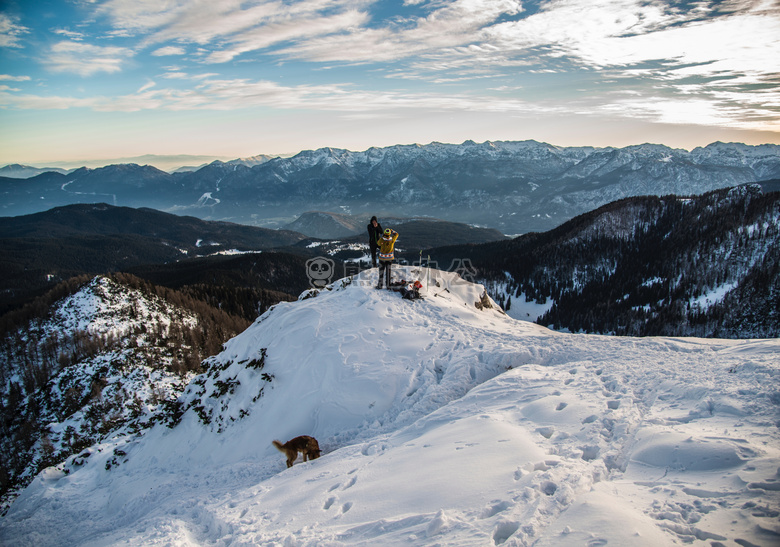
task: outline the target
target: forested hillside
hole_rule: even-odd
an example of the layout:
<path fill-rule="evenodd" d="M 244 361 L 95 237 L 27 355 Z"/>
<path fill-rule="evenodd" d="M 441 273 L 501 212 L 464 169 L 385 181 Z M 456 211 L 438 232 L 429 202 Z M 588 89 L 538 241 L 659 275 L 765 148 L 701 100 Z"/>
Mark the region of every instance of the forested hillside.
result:
<path fill-rule="evenodd" d="M 27 484 L 39 470 L 57 463 L 109 436 L 142 430 L 158 420 L 176 399 L 194 374 L 201 372 L 202 360 L 221 351 L 223 343 L 244 330 L 252 321 L 241 316 L 239 305 L 228 305 L 230 313 L 208 302 L 216 295 L 207 294 L 196 287 L 188 287 L 181 291 L 155 285 L 129 274 L 115 274 L 110 276 L 73 278 L 19 310 L 5 315 L 0 323 L 0 509 L 17 489 Z M 220 302 L 235 302 L 235 295 L 222 294 Z"/>
<path fill-rule="evenodd" d="M 773 337 L 780 336 L 780 194 L 767 184 L 742 186 L 693 197 L 678 196 L 627 198 L 576 218 L 549 232 L 522 236 L 510 241 L 432 250 L 431 254 L 444 265 L 454 258 L 470 258 L 481 276 L 491 281 L 493 296 L 507 307 L 529 300 L 546 306 L 546 311 L 536 322 L 569 331 L 629 335 L 661 335 L 739 338 L 752 337 Z"/>
<path fill-rule="evenodd" d="M 0 314 L 17 307 L 32 297 L 41 295 L 59 282 L 84 274 L 94 275 L 122 271 L 141 265 L 172 263 L 220 253 L 257 252 L 275 247 L 292 245 L 305 238 L 302 234 L 280 230 L 273 230 L 222 222 L 209 222 L 148 209 L 135 209 L 98 204 L 66 206 L 31 215 L 0 219 L 0 253 L 4 257 L 0 262 Z M 277 289 L 263 284 L 263 288 Z"/>

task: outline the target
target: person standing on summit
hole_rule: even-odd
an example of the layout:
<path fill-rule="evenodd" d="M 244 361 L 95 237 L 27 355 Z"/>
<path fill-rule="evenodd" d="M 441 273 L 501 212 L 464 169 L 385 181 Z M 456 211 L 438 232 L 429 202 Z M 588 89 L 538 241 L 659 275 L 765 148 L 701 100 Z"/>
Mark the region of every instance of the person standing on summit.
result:
<path fill-rule="evenodd" d="M 389 228 L 384 230 L 383 235 L 379 242 L 379 279 L 377 289 L 383 289 L 383 280 L 389 290 L 391 288 L 391 266 L 394 260 L 394 245 L 400 234 Z"/>
<path fill-rule="evenodd" d="M 369 246 L 371 251 L 372 263 L 372 267 L 377 267 L 377 252 L 379 245 L 379 240 L 382 238 L 383 232 L 381 225 L 379 224 L 376 216 L 372 216 L 371 220 L 367 227 L 369 239 Z"/>

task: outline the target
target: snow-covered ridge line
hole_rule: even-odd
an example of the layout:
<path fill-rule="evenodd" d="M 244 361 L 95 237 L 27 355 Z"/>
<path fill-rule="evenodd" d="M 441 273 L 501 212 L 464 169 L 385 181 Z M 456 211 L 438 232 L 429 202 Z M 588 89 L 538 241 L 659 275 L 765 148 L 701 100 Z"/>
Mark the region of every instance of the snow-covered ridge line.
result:
<path fill-rule="evenodd" d="M 376 269 L 273 307 L 208 361 L 209 369 L 192 381 L 180 400 L 185 410 L 173 429 L 160 424 L 141 436 L 126 436 L 94 447 L 90 456 L 41 473 L 0 522 L 0 541 L 16 544 L 161 545 L 165 543 L 259 545 L 576 545 L 587 544 L 676 545 L 684 543 L 768 544 L 777 538 L 779 435 L 776 425 L 779 340 L 742 341 L 566 335 L 511 319 L 494 307 L 477 306 L 485 289 L 446 272 L 399 266 L 395 276 L 424 281 L 424 300 L 406 302 L 395 292 L 375 289 Z M 303 434 L 316 436 L 323 450 L 323 457 L 287 469 L 283 457 L 270 443 Z"/>
<path fill-rule="evenodd" d="M 3 425 L 0 453 L 4 454 L 2 468 L 5 479 L 0 500 L 0 511 L 4 511 L 15 496 L 19 487 L 28 484 L 40 469 L 68 460 L 73 465 L 90 455 L 92 445 L 140 433 L 168 414 L 169 404 L 178 398 L 201 361 L 199 345 L 203 339 L 201 322 L 193 311 L 179 307 L 148 291 L 134 289 L 106 276 L 97 276 L 52 305 L 47 316 L 36 318 L 0 340 L 0 397 Z"/>
<path fill-rule="evenodd" d="M 492 159 L 512 157 L 519 160 L 549 162 L 555 157 L 573 166 L 592 158 L 601 157 L 599 169 L 608 163 L 629 163 L 636 157 L 649 158 L 664 163 L 671 161 L 684 161 L 704 165 L 758 166 L 766 160 L 776 161 L 780 155 L 780 145 L 766 144 L 753 146 L 740 143 L 727 143 L 717 142 L 688 151 L 657 144 L 644 144 L 628 146 L 623 148 L 605 147 L 561 147 L 530 140 L 526 141 L 486 141 L 480 144 L 469 141 L 459 144 L 432 143 L 424 145 L 396 145 L 383 148 L 370 148 L 364 151 L 354 151 L 329 147 L 303 151 L 291 158 L 278 158 L 274 160 L 288 165 L 294 169 L 321 164 L 342 165 L 352 168 L 363 165 L 372 165 L 412 158 L 417 158 L 430 162 L 437 162 L 450 159 L 454 156 L 467 156 L 475 158 Z M 593 174 L 594 166 L 580 172 L 572 171 L 572 176 L 585 176 Z"/>
<path fill-rule="evenodd" d="M 80 169 L 66 176 L 50 173 L 39 178 L 42 185 L 34 200 L 21 184 L 7 196 L 19 215 L 78 200 L 78 193 L 102 194 L 109 185 L 117 204 L 149 207 L 207 218 L 278 227 L 280 221 L 313 209 L 350 210 L 363 215 L 429 215 L 452 221 L 489 226 L 510 234 L 548 230 L 579 214 L 624 197 L 646 195 L 691 195 L 763 180 L 780 179 L 780 147 L 771 144 L 756 146 L 734 143 L 714 143 L 690 152 L 651 143 L 621 148 L 561 147 L 535 141 L 467 143 L 458 144 L 399 145 L 356 152 L 331 148 L 303 151 L 295 156 L 260 162 L 212 163 L 192 172 L 168 174 L 148 166 L 114 165 L 92 170 Z M 72 182 L 64 193 L 61 188 L 65 180 Z"/>

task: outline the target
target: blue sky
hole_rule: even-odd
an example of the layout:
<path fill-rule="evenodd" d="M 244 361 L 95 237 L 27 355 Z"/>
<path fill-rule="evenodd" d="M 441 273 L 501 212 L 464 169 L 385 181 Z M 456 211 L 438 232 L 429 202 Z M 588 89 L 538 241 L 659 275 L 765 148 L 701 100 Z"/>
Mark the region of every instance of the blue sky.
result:
<path fill-rule="evenodd" d="M 643 0 L 561 0 L 528 2 L 516 0 L 108 0 L 0 0 L 0 163 L 48 164 L 140 156 L 190 154 L 232 158 L 263 154 L 286 154 L 324 146 L 363 150 L 373 146 L 416 143 L 535 139 L 557 145 L 623 146 L 649 141 L 689 149 L 718 140 L 752 143 L 780 143 L 780 4 L 775 0 L 673 1 Z"/>

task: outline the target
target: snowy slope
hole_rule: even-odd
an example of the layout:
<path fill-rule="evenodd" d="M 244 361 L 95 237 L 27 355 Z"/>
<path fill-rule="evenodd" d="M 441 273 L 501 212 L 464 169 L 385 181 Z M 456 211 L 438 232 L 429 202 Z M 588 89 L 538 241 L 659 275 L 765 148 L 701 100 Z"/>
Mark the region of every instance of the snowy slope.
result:
<path fill-rule="evenodd" d="M 33 320 L 24 328 L 0 342 L 0 403 L 5 403 L 0 451 L 4 459 L 2 468 L 7 474 L 4 486 L 12 490 L 0 500 L 0 509 L 4 509 L 17 487 L 29 483 L 39 468 L 61 461 L 103 438 L 111 431 L 142 428 L 168 400 L 175 401 L 194 374 L 172 364 L 183 349 L 170 345 L 167 336 L 174 328 L 194 328 L 199 320 L 194 313 L 174 306 L 151 294 L 145 294 L 99 275 L 51 307 L 48 317 Z"/>
<path fill-rule="evenodd" d="M 426 299 L 415 302 L 402 301 L 397 293 L 375 290 L 376 271 L 271 309 L 209 361 L 209 371 L 192 382 L 180 400 L 184 413 L 175 428 L 157 426 L 143 436 L 115 438 L 91 449 L 91 456 L 42 472 L 0 521 L 0 543 L 19 545 L 768 545 L 780 539 L 780 436 L 778 429 L 780 342 L 775 340 L 738 341 L 649 338 L 643 339 L 561 334 L 509 318 L 495 308 L 477 309 L 483 290 L 447 272 L 398 269 L 405 278 L 423 278 Z M 302 434 L 316 436 L 324 457 L 286 469 L 283 456 L 269 443 Z"/>

